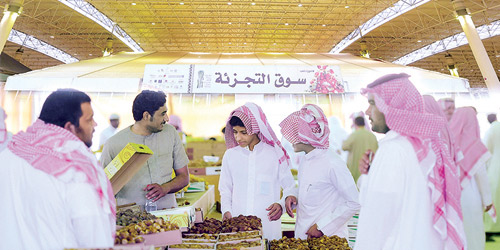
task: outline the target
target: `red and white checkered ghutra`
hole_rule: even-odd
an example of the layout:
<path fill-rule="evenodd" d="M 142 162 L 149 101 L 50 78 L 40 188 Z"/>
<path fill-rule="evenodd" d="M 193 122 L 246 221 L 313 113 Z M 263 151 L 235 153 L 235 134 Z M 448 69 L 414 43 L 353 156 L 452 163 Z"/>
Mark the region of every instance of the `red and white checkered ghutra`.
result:
<path fill-rule="evenodd" d="M 329 147 L 329 136 L 330 132 L 327 119 L 321 108 L 313 104 L 306 104 L 298 111 L 294 112 L 287 117 L 279 124 L 283 135 L 291 144 L 302 143 L 309 144 L 315 148 L 326 149 Z"/>
<path fill-rule="evenodd" d="M 234 116 L 238 117 L 243 122 L 248 135 L 257 134 L 259 139 L 270 146 L 274 147 L 279 160 L 279 165 L 283 164 L 289 166 L 290 162 L 290 158 L 281 144 L 271 127 L 264 113 L 260 107 L 254 103 L 249 102 L 231 112 L 226 122 L 225 137 L 226 147 L 229 149 L 238 146 L 238 144 L 233 133 L 233 127 L 229 123 L 230 119 Z"/>
<path fill-rule="evenodd" d="M 403 74 L 392 74 L 381 77 L 360 91 L 364 95 L 373 94 L 376 107 L 383 113 L 388 127 L 406 137 L 411 142 L 420 162 L 427 156 L 429 145 L 436 155 L 436 161 L 435 165 L 422 170 L 426 178 L 434 208 L 433 222 L 434 228 L 441 236 L 446 250 L 464 249 L 466 240 L 463 225 L 462 211 L 460 203 L 461 191 L 459 176 L 455 163 L 451 157 L 448 149 L 439 137 L 439 133 L 447 123 L 445 118 L 425 112 L 423 99 L 421 95 L 409 79 L 410 75 Z"/>

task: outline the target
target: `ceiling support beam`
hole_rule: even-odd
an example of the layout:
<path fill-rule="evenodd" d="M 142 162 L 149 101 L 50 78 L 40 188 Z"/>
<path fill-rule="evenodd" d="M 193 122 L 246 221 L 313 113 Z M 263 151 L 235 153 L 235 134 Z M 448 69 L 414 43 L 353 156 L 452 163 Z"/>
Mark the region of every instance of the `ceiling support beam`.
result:
<path fill-rule="evenodd" d="M 430 56 L 468 44 L 466 36 L 464 32 L 462 32 L 435 42 L 396 59 L 393 63 L 404 65 L 408 65 L 415 62 Z M 481 26 L 476 28 L 478 34 L 481 39 L 485 39 L 500 35 L 500 19 L 489 24 Z"/>
<path fill-rule="evenodd" d="M 18 44 L 24 47 L 29 48 L 44 54 L 55 59 L 65 63 L 70 63 L 79 61 L 78 59 L 63 51 L 47 43 L 32 36 L 16 30 L 12 29 L 8 38 L 8 41 Z"/>
<path fill-rule="evenodd" d="M 353 31 L 347 36 L 338 43 L 329 53 L 339 53 L 353 43 L 371 31 L 391 20 L 417 7 L 431 1 L 429 0 L 400 0 L 394 4 L 390 7 L 382 11 L 357 28 Z"/>
<path fill-rule="evenodd" d="M 88 18 L 92 20 L 107 30 L 115 36 L 135 52 L 144 52 L 144 51 L 139 44 L 114 22 L 110 18 L 105 15 L 92 5 L 84 0 L 58 0 L 67 6 L 83 15 Z"/>

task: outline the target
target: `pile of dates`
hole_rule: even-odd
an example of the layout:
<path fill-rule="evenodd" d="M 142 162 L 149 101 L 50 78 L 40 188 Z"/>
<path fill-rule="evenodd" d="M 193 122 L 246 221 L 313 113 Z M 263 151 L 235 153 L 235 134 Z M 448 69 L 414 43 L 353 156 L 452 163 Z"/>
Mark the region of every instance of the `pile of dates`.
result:
<path fill-rule="evenodd" d="M 117 214 L 116 225 L 123 226 L 125 226 L 145 220 L 149 220 L 156 219 L 157 217 L 151 214 L 144 211 L 142 212 L 133 212 L 132 210 L 128 209 L 126 210 L 117 212 Z"/>
<path fill-rule="evenodd" d="M 115 238 L 115 244 L 131 244 L 144 242 L 144 239 L 138 235 L 144 235 L 163 232 L 167 231 L 176 230 L 180 228 L 175 224 L 165 221 L 161 218 L 158 218 L 154 220 L 148 220 L 142 221 L 136 224 L 131 224 L 117 230 Z"/>
<path fill-rule="evenodd" d="M 222 226 L 222 222 L 216 219 L 210 218 L 206 220 L 202 223 L 198 223 L 193 226 L 188 232 L 190 234 L 219 234 L 221 231 Z"/>
<path fill-rule="evenodd" d="M 222 233 L 237 232 L 246 231 L 261 230 L 262 226 L 262 224 L 261 219 L 255 216 L 247 216 L 239 215 L 241 216 L 234 217 L 230 219 L 223 221 L 222 226 Z"/>
<path fill-rule="evenodd" d="M 326 236 L 323 236 L 319 238 L 313 238 L 305 240 L 284 237 L 279 240 L 272 240 L 270 243 L 270 250 L 296 249 L 301 250 L 351 250 L 346 239 L 335 236 L 330 237 Z"/>

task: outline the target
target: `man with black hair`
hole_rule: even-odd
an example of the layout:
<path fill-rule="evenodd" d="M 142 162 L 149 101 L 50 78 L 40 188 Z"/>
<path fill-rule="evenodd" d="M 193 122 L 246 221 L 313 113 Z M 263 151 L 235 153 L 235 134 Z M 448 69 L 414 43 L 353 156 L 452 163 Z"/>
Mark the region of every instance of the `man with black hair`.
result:
<path fill-rule="evenodd" d="M 7 147 L 0 155 L 1 162 L 0 167 L 0 202 L 1 206 L 0 219 L 3 225 L 0 230 L 1 249 L 31 249 L 100 248 L 109 248 L 113 246 L 116 214 L 116 207 L 111 185 L 103 170 L 90 150 L 95 124 L 90 97 L 84 93 L 73 89 L 61 89 L 50 94 L 43 105 L 39 118 L 24 132 L 20 132 L 13 136 Z"/>
<path fill-rule="evenodd" d="M 374 152 L 377 150 L 378 146 L 377 140 L 375 136 L 372 132 L 365 129 L 365 121 L 364 117 L 357 116 L 354 120 L 354 125 L 355 131 L 344 141 L 342 145 L 342 149 L 349 152 L 348 158 L 347 165 L 356 183 L 361 174 L 358 168 L 359 162 L 363 155 L 367 150 Z"/>
<path fill-rule="evenodd" d="M 500 208 L 500 124 L 495 113 L 487 115 L 488 122 L 491 124 L 484 137 L 484 142 L 492 156 L 487 164 L 487 172 L 493 199 L 493 203 L 496 208 Z M 500 219 L 495 222 L 489 216 L 485 216 L 485 230 L 490 239 L 492 233 L 500 234 Z"/>
<path fill-rule="evenodd" d="M 134 176 L 116 195 L 118 204 L 128 204 L 134 202 L 143 206 L 149 200 L 157 203 L 157 209 L 176 207 L 175 193 L 185 187 L 189 182 L 189 175 L 187 165 L 189 161 L 176 130 L 172 125 L 167 124 L 168 120 L 166 101 L 166 95 L 160 91 L 143 90 L 134 100 L 132 110 L 135 123 L 122 130 L 109 139 L 104 145 L 101 160 L 103 166 L 107 166 L 129 142 L 147 145 L 154 153 L 144 166 Z M 172 172 L 174 171 L 176 177 L 172 179 Z"/>

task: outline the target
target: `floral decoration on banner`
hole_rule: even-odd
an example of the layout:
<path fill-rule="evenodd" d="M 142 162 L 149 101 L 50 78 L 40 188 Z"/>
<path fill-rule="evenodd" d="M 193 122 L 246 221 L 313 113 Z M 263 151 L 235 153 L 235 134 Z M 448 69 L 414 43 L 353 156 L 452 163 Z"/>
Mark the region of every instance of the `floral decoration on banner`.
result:
<path fill-rule="evenodd" d="M 337 76 L 335 74 L 334 70 L 327 65 L 317 65 L 318 71 L 314 73 L 315 78 L 310 81 L 309 92 L 316 93 L 325 93 L 323 94 L 332 93 L 346 93 L 343 84 L 339 81 Z"/>

